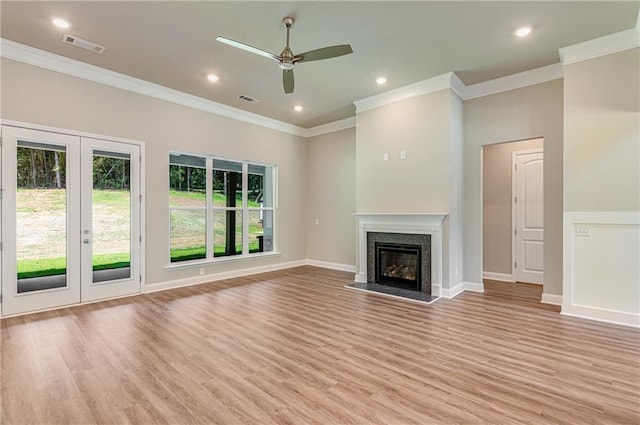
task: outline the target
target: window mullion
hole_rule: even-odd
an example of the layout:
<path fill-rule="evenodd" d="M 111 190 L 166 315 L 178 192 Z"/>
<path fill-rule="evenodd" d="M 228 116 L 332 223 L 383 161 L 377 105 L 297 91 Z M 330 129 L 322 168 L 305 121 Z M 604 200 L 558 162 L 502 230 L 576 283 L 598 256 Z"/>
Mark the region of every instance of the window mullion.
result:
<path fill-rule="evenodd" d="M 248 165 L 245 161 L 242 165 L 242 229 L 243 255 L 249 254 L 249 223 L 248 200 Z"/>
<path fill-rule="evenodd" d="M 206 162 L 206 180 L 205 178 L 206 186 L 206 226 L 206 258 L 211 260 L 214 256 L 214 226 L 213 203 L 213 160 L 211 157 L 207 157 Z"/>

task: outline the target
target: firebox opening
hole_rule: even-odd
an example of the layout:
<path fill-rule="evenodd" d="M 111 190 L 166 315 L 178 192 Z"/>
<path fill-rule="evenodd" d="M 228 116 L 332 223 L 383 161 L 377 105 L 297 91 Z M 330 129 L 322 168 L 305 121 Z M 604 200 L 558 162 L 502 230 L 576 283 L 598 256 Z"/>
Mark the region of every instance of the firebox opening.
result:
<path fill-rule="evenodd" d="M 376 283 L 406 289 L 418 291 L 422 290 L 421 266 L 422 250 L 420 245 L 413 245 L 375 242 Z"/>

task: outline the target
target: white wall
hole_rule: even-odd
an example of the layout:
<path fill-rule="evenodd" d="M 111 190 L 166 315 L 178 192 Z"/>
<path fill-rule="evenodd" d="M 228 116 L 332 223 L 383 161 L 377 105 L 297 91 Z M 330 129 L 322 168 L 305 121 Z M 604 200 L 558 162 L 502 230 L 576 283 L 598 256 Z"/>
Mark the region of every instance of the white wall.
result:
<path fill-rule="evenodd" d="M 640 207 L 640 193 L 639 189 L 640 169 L 637 162 L 640 155 L 640 142 L 638 130 L 640 118 L 640 49 L 636 48 L 618 53 L 565 66 L 564 106 L 565 122 L 564 134 L 565 140 L 565 211 L 638 211 Z"/>
<path fill-rule="evenodd" d="M 450 102 L 450 120 L 449 169 L 449 203 L 448 207 L 449 215 L 445 223 L 448 231 L 448 255 L 445 256 L 449 286 L 451 288 L 463 281 L 463 201 L 463 153 L 464 141 L 463 118 L 463 101 L 452 91 Z"/>
<path fill-rule="evenodd" d="M 563 313 L 640 326 L 640 53 L 640 49 L 634 48 L 617 53 L 575 63 L 565 66 L 564 105 L 565 125 L 564 130 L 565 186 L 564 209 L 564 284 Z"/>
<path fill-rule="evenodd" d="M 358 113 L 356 119 L 356 209 L 358 213 L 436 213 L 447 212 L 449 208 L 449 173 L 450 159 L 449 146 L 451 137 L 450 116 L 450 101 L 452 95 L 450 89 L 436 92 Z M 402 150 L 406 151 L 406 160 L 400 160 L 400 154 Z M 388 153 L 389 161 L 383 161 L 383 153 Z"/>
<path fill-rule="evenodd" d="M 482 270 L 482 250 L 481 151 L 483 145 L 542 137 L 544 138 L 544 224 L 545 228 L 544 243 L 544 294 L 562 295 L 562 213 L 563 109 L 563 80 L 555 80 L 549 82 L 469 100 L 464 103 L 464 132 L 465 136 L 464 161 L 464 281 L 480 282 Z"/>
<path fill-rule="evenodd" d="M 343 130 L 309 138 L 307 145 L 307 213 L 306 217 L 307 237 L 307 255 L 310 260 L 326 263 L 333 267 L 348 268 L 355 270 L 356 256 L 355 218 L 351 215 L 355 212 L 355 128 Z"/>
<path fill-rule="evenodd" d="M 169 271 L 164 269 L 169 263 L 168 160 L 169 150 L 211 154 L 278 165 L 279 183 L 278 229 L 280 256 L 205 266 L 206 275 L 264 266 L 269 266 L 305 259 L 307 244 L 306 210 L 307 146 L 305 139 L 133 93 L 9 60 L 2 59 L 1 118 L 11 120 L 144 141 L 146 145 L 146 228 L 143 232 L 146 243 L 146 275 L 147 285 L 190 278 L 198 275 L 198 267 Z"/>

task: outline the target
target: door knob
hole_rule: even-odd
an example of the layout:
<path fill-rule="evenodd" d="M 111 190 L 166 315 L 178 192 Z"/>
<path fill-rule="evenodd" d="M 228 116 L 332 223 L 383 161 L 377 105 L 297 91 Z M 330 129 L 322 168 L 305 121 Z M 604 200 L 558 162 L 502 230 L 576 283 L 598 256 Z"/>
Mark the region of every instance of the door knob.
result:
<path fill-rule="evenodd" d="M 83 243 L 88 244 L 89 243 L 89 239 L 85 239 L 84 238 Z"/>

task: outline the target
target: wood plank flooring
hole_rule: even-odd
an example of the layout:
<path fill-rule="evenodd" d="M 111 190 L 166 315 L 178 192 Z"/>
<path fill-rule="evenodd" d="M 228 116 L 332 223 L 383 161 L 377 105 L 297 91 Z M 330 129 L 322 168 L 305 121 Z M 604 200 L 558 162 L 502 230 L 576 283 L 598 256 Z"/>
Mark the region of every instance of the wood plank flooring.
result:
<path fill-rule="evenodd" d="M 429 306 L 343 288 L 353 280 L 353 274 L 310 267 L 299 268 L 1 320 L 1 424 L 530 424 L 640 424 L 640 334 L 639 330 L 561 316 L 556 308 L 539 304 L 540 287 L 486 281 L 486 294 L 464 293 L 452 300 L 440 299 Z"/>

